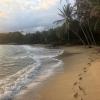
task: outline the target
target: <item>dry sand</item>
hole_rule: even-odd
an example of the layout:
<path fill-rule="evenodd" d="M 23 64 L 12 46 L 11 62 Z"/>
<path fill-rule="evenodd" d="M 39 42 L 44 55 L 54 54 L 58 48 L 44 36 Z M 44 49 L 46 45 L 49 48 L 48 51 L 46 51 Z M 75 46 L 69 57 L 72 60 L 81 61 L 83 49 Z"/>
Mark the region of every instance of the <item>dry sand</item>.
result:
<path fill-rule="evenodd" d="M 58 73 L 52 77 L 37 89 L 28 89 L 30 90 L 19 98 L 16 99 L 19 100 L 100 100 L 100 64 L 100 55 L 97 50 L 100 48 L 92 48 L 92 49 L 81 47 L 62 47 L 65 51 L 63 55 L 59 58 L 62 59 L 64 62 L 64 69 L 63 71 Z"/>

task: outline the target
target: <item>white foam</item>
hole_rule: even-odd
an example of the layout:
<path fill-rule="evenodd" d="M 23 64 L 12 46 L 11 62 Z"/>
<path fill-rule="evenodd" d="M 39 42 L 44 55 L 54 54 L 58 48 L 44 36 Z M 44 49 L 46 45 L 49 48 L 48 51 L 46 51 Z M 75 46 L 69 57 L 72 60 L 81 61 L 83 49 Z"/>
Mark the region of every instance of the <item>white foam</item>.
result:
<path fill-rule="evenodd" d="M 25 46 L 23 47 L 28 50 L 26 50 L 27 52 L 29 57 L 33 58 L 33 59 L 37 62 L 32 65 L 26 67 L 15 74 L 7 77 L 5 79 L 1 80 L 0 81 L 0 87 L 2 91 L 0 91 L 1 92 L 0 95 L 0 100 L 5 100 L 9 98 L 13 98 L 14 96 L 19 94 L 22 90 L 26 90 L 25 89 L 29 84 L 33 83 L 33 86 L 35 86 L 39 84 L 50 76 L 52 75 L 57 67 L 62 66 L 63 62 L 62 61 L 55 58 L 53 57 L 55 57 L 62 54 L 65 51 L 58 49 L 60 50 L 56 49 L 51 49 L 39 48 L 39 51 L 38 48 L 33 48 L 29 46 Z M 31 50 L 33 50 L 37 52 L 38 49 L 38 52 L 41 52 L 40 55 L 36 53 L 38 55 L 36 56 L 35 54 L 35 56 L 30 53 L 30 51 L 34 52 Z M 18 56 L 16 56 L 15 59 L 18 59 Z"/>

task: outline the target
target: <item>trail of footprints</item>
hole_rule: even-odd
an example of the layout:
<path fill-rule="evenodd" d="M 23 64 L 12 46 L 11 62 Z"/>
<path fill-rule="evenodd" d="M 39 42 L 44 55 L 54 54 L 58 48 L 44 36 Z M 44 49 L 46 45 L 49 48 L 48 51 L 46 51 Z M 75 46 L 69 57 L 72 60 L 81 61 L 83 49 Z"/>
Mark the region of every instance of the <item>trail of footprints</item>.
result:
<path fill-rule="evenodd" d="M 92 63 L 93 61 L 94 63 L 95 59 L 92 59 L 91 55 L 88 59 L 89 59 L 89 63 L 87 63 L 87 66 L 83 68 L 81 73 L 79 74 L 78 75 L 78 79 L 76 81 L 75 83 L 74 81 L 73 88 L 72 87 L 74 94 L 73 93 L 73 98 L 77 100 L 84 100 L 84 98 L 87 94 L 85 88 L 84 90 L 84 86 L 83 88 L 81 83 L 84 78 L 84 76 L 88 71 L 88 70 Z"/>

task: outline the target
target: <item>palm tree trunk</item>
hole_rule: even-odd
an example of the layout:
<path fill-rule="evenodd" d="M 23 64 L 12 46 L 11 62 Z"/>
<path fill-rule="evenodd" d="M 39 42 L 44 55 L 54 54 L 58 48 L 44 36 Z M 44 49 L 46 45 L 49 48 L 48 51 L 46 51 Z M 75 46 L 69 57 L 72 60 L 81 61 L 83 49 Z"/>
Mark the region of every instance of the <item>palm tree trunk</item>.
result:
<path fill-rule="evenodd" d="M 68 43 L 70 39 L 69 34 L 69 22 L 68 25 Z"/>
<path fill-rule="evenodd" d="M 95 40 L 92 32 L 89 24 L 89 21 L 87 20 L 88 25 L 90 33 L 94 43 L 94 45 L 96 45 L 96 41 Z"/>
<path fill-rule="evenodd" d="M 90 33 L 85 25 L 84 26 L 84 27 L 88 36 L 89 40 L 90 40 L 90 44 L 93 44 L 92 38 L 90 34 Z"/>
<path fill-rule="evenodd" d="M 96 20 L 98 21 L 96 21 L 94 26 L 94 30 L 96 30 L 96 27 L 99 21 L 99 19 Z"/>
<path fill-rule="evenodd" d="M 90 44 L 87 36 L 82 26 L 81 27 L 81 23 L 80 25 L 81 29 L 85 37 L 86 41 L 88 45 L 89 47 L 90 45 Z"/>
<path fill-rule="evenodd" d="M 66 27 L 65 26 L 66 29 L 68 42 L 69 42 L 70 38 L 69 40 L 69 23 L 65 23 Z"/>
<path fill-rule="evenodd" d="M 86 45 L 84 41 L 81 37 L 81 36 L 76 33 L 72 31 L 80 40 L 84 46 Z"/>

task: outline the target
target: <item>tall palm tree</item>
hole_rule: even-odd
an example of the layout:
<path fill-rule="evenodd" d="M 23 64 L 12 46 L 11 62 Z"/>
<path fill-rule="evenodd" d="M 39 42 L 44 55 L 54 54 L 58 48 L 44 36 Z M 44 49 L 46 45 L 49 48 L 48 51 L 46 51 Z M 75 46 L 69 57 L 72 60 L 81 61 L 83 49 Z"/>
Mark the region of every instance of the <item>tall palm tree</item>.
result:
<path fill-rule="evenodd" d="M 93 18 L 93 16 L 96 20 L 94 24 L 94 29 L 95 31 L 98 26 L 99 28 L 100 23 L 99 25 L 100 21 L 100 0 L 90 0 L 92 5 L 91 13 L 90 14 L 90 18 Z"/>
<path fill-rule="evenodd" d="M 65 5 L 64 5 L 62 10 L 60 9 L 59 8 L 60 13 L 58 15 L 62 17 L 62 19 L 60 20 L 55 21 L 56 24 L 63 23 L 64 26 L 65 24 L 66 31 L 68 35 L 68 42 L 69 40 L 69 29 L 70 23 L 72 20 L 73 12 L 72 14 L 73 10 L 73 7 L 69 4 Z"/>
<path fill-rule="evenodd" d="M 56 21 L 53 23 L 59 24 L 63 24 L 65 27 L 67 34 L 68 38 L 68 42 L 70 38 L 69 39 L 69 34 L 70 26 L 73 22 L 75 14 L 74 7 L 73 5 L 72 7 L 70 3 L 68 3 L 68 4 L 63 6 L 62 11 L 60 8 L 59 11 L 60 11 L 58 15 L 61 16 L 62 19 Z M 83 44 L 85 44 L 81 37 L 77 34 L 74 32 L 75 35 L 80 39 Z"/>
<path fill-rule="evenodd" d="M 78 20 L 80 24 L 80 28 L 82 31 L 86 41 L 88 45 L 94 44 L 95 46 L 96 44 L 96 42 L 94 37 L 93 28 L 95 31 L 98 26 L 98 23 L 100 23 L 100 0 L 76 0 L 76 4 L 75 4 L 77 15 L 77 20 Z M 96 21 L 95 19 L 95 23 L 91 21 L 92 17 L 95 17 Z M 63 0 L 59 0 L 62 1 L 63 1 Z M 93 26 L 94 23 L 94 28 Z M 68 0 L 65 0 L 66 1 Z"/>
<path fill-rule="evenodd" d="M 95 39 L 93 35 L 93 33 L 91 29 L 90 20 L 90 15 L 92 7 L 91 2 L 88 0 L 82 0 L 84 1 L 80 0 L 76 0 L 76 4 L 77 10 L 76 9 L 77 14 L 81 29 L 85 37 L 88 44 L 89 45 L 93 44 L 96 45 L 96 43 Z M 83 27 L 84 26 L 87 31 L 88 29 L 87 34 L 85 31 Z M 87 28 L 86 26 L 87 24 Z"/>

